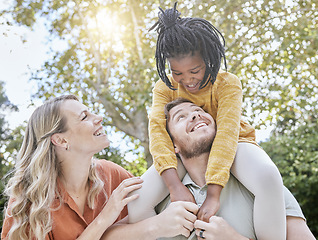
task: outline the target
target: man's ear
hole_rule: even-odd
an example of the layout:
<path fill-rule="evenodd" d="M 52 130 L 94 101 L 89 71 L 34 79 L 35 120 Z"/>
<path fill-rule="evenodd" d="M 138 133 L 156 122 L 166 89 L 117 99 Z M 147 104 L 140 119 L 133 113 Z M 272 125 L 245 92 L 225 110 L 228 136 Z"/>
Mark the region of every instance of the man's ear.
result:
<path fill-rule="evenodd" d="M 181 153 L 180 152 L 179 146 L 178 148 L 177 145 L 174 145 L 175 153 L 177 154 Z"/>
<path fill-rule="evenodd" d="M 51 136 L 51 141 L 53 145 L 65 148 L 67 147 L 67 143 L 66 139 L 62 137 L 59 133 L 56 133 Z"/>

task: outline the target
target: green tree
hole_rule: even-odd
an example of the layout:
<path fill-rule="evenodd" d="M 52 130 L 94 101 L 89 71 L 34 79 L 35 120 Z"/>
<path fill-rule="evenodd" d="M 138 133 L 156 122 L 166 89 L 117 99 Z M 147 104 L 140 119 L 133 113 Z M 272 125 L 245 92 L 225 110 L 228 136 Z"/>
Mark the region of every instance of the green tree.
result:
<path fill-rule="evenodd" d="M 12 111 L 18 111 L 17 106 L 13 105 L 9 100 L 5 93 L 4 87 L 4 83 L 0 80 L 0 147 L 0 162 L 1 160 L 0 169 L 0 190 L 1 194 L 0 201 L 0 213 L 1 211 L 0 221 L 1 227 L 2 225 L 3 216 L 2 213 L 5 205 L 6 199 L 3 195 L 3 193 L 5 185 L 5 181 L 2 180 L 6 173 L 12 168 L 12 164 L 8 159 L 7 143 L 12 140 L 12 137 L 11 132 L 8 126 L 8 124 L 5 118 L 5 112 Z"/>
<path fill-rule="evenodd" d="M 14 2 L 12 7 L 2 14 L 8 13 L 14 18 L 14 24 L 21 24 L 32 28 L 36 22 L 45 22 L 50 33 L 50 39 L 55 43 L 64 43 L 62 50 L 53 49 L 51 58 L 44 64 L 42 69 L 34 73 L 32 78 L 38 80 L 39 86 L 37 97 L 44 98 L 64 93 L 75 93 L 105 115 L 107 124 L 124 133 L 136 143 L 144 148 L 144 156 L 149 166 L 152 162 L 148 147 L 148 121 L 147 116 L 151 102 L 151 89 L 157 78 L 153 60 L 156 34 L 147 32 L 149 28 L 157 19 L 158 5 L 164 8 L 173 6 L 171 1 L 158 1 L 124 0 L 118 1 L 76 0 L 54 1 L 40 0 L 35 2 L 31 0 L 20 0 Z M 193 16 L 206 18 L 219 28 L 226 38 L 227 48 L 228 70 L 240 77 L 244 85 L 245 99 L 245 113 L 256 127 L 271 121 L 283 130 L 290 125 L 296 125 L 295 120 L 304 116 L 316 114 L 318 64 L 316 50 L 318 45 L 317 28 L 318 11 L 316 1 L 278 1 L 272 0 L 244 1 L 230 0 L 226 1 L 186 0 L 179 3 L 178 9 L 186 16 Z"/>
<path fill-rule="evenodd" d="M 105 115 L 105 123 L 113 127 L 113 131 L 121 131 L 126 135 L 125 139 L 136 145 L 135 151 L 138 158 L 146 158 L 148 166 L 152 163 L 148 147 L 148 121 L 147 116 L 151 103 L 151 88 L 158 78 L 155 69 L 154 57 L 156 33 L 147 31 L 157 18 L 158 6 L 163 8 L 172 7 L 174 1 L 136 0 L 103 1 L 91 0 L 66 0 L 62 1 L 52 0 L 16 0 L 10 9 L 3 11 L 1 16 L 11 20 L 11 24 L 19 24 L 33 28 L 39 23 L 45 23 L 50 34 L 51 56 L 41 69 L 33 73 L 32 79 L 38 81 L 39 90 L 35 97 L 46 99 L 53 95 L 68 93 L 74 93 L 80 97 L 97 112 Z M 225 35 L 228 70 L 242 79 L 244 90 L 244 113 L 252 124 L 257 127 L 270 123 L 276 125 L 276 136 L 271 140 L 286 138 L 288 133 L 301 129 L 302 123 L 317 118 L 318 76 L 317 52 L 318 44 L 318 13 L 317 1 L 311 0 L 278 1 L 274 0 L 258 0 L 254 1 L 238 0 L 217 1 L 213 0 L 184 0 L 177 5 L 183 16 L 203 17 L 212 22 Z M 286 151 L 291 149 L 283 144 L 280 151 Z M 298 140 L 289 135 L 291 142 Z M 139 152 L 140 146 L 144 149 L 144 153 Z M 63 47 L 58 48 L 54 46 L 62 44 Z M 307 198 L 315 199 L 311 196 Z"/>
<path fill-rule="evenodd" d="M 138 156 L 138 158 L 133 160 L 133 161 L 126 160 L 124 155 L 123 154 L 119 149 L 111 147 L 110 147 L 102 150 L 102 151 L 95 155 L 96 158 L 109 160 L 119 165 L 120 165 L 135 176 L 140 176 L 145 172 L 147 168 L 147 164 L 143 157 L 144 156 Z"/>
<path fill-rule="evenodd" d="M 301 122 L 299 128 L 288 131 L 284 134 L 274 133 L 268 141 L 261 143 L 261 145 L 278 167 L 282 175 L 285 186 L 289 188 L 299 202 L 306 217 L 308 224 L 315 236 L 318 236 L 318 209 L 317 205 L 318 193 L 318 148 L 317 144 L 318 140 L 318 119 L 311 119 L 305 122 Z"/>
<path fill-rule="evenodd" d="M 299 119 L 304 119 L 309 115 L 317 117 L 318 83 L 318 57 L 317 53 L 318 43 L 318 11 L 317 1 L 305 1 L 301 0 L 289 1 L 261 0 L 259 1 L 196 1 L 190 11 L 196 16 L 200 16 L 209 20 L 217 26 L 225 36 L 227 43 L 226 48 L 229 71 L 239 76 L 243 83 L 245 108 L 245 113 L 253 123 L 254 126 L 259 126 L 265 123 L 274 123 L 282 131 L 296 125 Z M 203 5 L 196 7 L 199 2 Z"/>

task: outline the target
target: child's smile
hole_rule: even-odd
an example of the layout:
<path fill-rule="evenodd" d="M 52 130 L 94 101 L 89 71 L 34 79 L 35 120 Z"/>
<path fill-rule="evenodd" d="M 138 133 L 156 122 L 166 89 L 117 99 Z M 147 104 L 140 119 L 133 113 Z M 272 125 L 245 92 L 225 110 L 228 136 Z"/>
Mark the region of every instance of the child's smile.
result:
<path fill-rule="evenodd" d="M 179 57 L 173 58 L 168 59 L 170 67 L 174 80 L 180 84 L 185 88 L 191 93 L 195 93 L 199 91 L 200 84 L 203 80 L 205 72 L 205 64 L 202 58 L 198 52 L 194 54 L 190 53 L 190 54 Z"/>

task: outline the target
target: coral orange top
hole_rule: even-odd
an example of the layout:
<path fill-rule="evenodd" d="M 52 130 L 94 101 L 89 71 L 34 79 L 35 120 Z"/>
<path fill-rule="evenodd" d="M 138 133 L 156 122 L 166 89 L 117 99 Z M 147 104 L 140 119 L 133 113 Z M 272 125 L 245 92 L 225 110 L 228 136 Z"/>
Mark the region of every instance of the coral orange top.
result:
<path fill-rule="evenodd" d="M 217 126 L 217 131 L 210 154 L 205 178 L 207 184 L 217 184 L 224 187 L 228 180 L 231 166 L 234 160 L 238 142 L 248 142 L 256 144 L 255 139 L 255 129 L 241 119 L 242 93 L 242 88 L 241 83 L 236 76 L 227 72 L 220 71 L 213 85 L 210 81 L 207 86 L 193 94 L 188 92 L 183 86 L 179 84 L 169 75 L 172 86 L 178 90 L 172 90 L 167 87 L 163 81 L 159 80 L 155 85 L 153 92 L 153 102 L 149 120 L 150 149 L 153 159 L 155 167 L 160 174 L 167 169 L 177 167 L 177 162 L 172 142 L 166 130 L 166 121 L 164 113 L 164 105 L 179 97 L 182 97 L 190 100 L 213 116 Z"/>
<path fill-rule="evenodd" d="M 51 212 L 53 220 L 53 224 L 51 232 L 47 235 L 46 239 L 56 239 L 73 240 L 80 236 L 80 235 L 84 230 L 99 214 L 107 201 L 104 191 L 98 195 L 95 209 L 90 209 L 86 203 L 83 215 L 79 213 L 77 206 L 71 197 L 66 191 L 61 183 L 58 180 L 58 187 L 62 197 L 62 206 L 56 210 L 52 210 Z M 133 175 L 118 165 L 112 162 L 104 160 L 97 160 L 97 169 L 104 183 L 104 188 L 108 198 L 111 194 L 123 180 L 134 176 Z M 6 236 L 13 222 L 13 218 L 6 215 L 1 235 L 1 239 L 5 239 Z M 128 214 L 126 206 L 119 216 L 118 221 Z M 60 201 L 56 199 L 53 205 L 58 206 Z M 9 203 L 8 209 L 10 209 L 10 205 Z"/>

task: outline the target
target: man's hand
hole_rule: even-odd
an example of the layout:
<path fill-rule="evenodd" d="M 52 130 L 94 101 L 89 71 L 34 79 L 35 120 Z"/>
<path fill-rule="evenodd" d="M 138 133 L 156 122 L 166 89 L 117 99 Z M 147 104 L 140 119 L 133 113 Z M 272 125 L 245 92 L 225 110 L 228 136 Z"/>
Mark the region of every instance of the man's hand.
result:
<path fill-rule="evenodd" d="M 249 239 L 241 235 L 226 222 L 223 218 L 215 216 L 213 216 L 209 219 L 209 223 L 199 220 L 195 221 L 194 225 L 196 234 L 199 240 L 203 239 L 207 239 L 228 240 L 247 240 Z M 200 238 L 200 232 L 202 228 L 204 230 L 202 234 L 204 238 Z"/>
<path fill-rule="evenodd" d="M 191 232 L 194 228 L 194 223 L 197 219 L 196 215 L 199 207 L 195 204 L 190 202 L 183 202 L 179 201 L 177 202 L 173 202 L 161 213 L 156 217 L 158 217 L 157 221 L 160 226 L 162 237 L 173 237 L 181 234 L 185 236 L 185 237 L 189 237 Z"/>
<path fill-rule="evenodd" d="M 222 190 L 222 186 L 213 184 L 209 184 L 207 188 L 207 196 L 204 202 L 200 208 L 198 214 L 198 219 L 207 222 L 209 222 L 210 217 L 214 216 L 218 210 L 220 206 L 220 202 L 219 201 L 221 190 Z"/>

